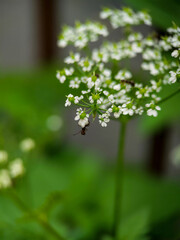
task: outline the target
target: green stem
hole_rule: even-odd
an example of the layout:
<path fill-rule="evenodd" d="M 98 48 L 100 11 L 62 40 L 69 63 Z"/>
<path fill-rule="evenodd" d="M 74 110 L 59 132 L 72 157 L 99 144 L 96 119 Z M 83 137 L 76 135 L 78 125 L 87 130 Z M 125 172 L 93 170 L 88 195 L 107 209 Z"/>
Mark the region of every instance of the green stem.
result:
<path fill-rule="evenodd" d="M 81 104 L 77 103 L 79 104 L 75 104 L 78 106 L 88 108 L 90 106 Z"/>
<path fill-rule="evenodd" d="M 59 234 L 48 221 L 44 220 L 38 219 L 39 224 L 48 232 L 58 240 L 63 240 L 65 239 L 61 236 Z"/>
<path fill-rule="evenodd" d="M 9 194 L 10 198 L 14 201 L 15 205 L 23 212 L 29 212 L 29 208 L 28 207 L 19 197 L 16 192 L 16 191 L 13 190 L 15 189 L 10 189 Z"/>
<path fill-rule="evenodd" d="M 114 240 L 118 240 L 119 234 L 119 230 L 121 219 L 122 201 L 123 185 L 123 181 L 124 163 L 124 153 L 125 139 L 126 127 L 126 123 L 122 121 L 120 131 L 120 136 L 118 150 L 118 154 L 116 166 L 115 193 L 114 212 L 113 232 L 113 234 Z"/>
<path fill-rule="evenodd" d="M 160 104 L 171 98 L 180 92 L 180 88 L 177 89 L 177 90 L 168 96 L 159 101 L 158 100 L 158 104 Z"/>
<path fill-rule="evenodd" d="M 65 239 L 61 236 L 60 235 L 46 219 L 39 214 L 37 213 L 32 215 L 36 218 L 35 219 L 45 230 L 46 231 L 53 236 L 58 240 L 63 240 Z M 30 213 L 32 212 L 29 208 L 21 199 L 16 192 L 12 188 L 11 191 L 9 193 L 11 198 L 19 209 L 23 212 L 26 213 Z"/>

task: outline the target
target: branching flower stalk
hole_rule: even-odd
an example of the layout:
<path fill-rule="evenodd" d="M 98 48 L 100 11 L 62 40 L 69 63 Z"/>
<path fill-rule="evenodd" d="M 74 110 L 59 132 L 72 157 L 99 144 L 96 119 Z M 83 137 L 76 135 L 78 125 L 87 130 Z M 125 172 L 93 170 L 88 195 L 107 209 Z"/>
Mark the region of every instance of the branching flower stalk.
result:
<path fill-rule="evenodd" d="M 35 221 L 41 225 L 46 232 L 47 232 L 56 239 L 59 240 L 64 240 L 64 239 L 49 222 L 47 216 L 44 212 L 39 211 L 35 211 L 29 208 L 23 200 L 21 199 L 16 191 L 16 186 L 20 178 L 24 177 L 25 173 L 26 173 L 27 161 L 25 161 L 26 157 L 25 153 L 26 154 L 29 153 L 35 147 L 35 143 L 33 139 L 29 138 L 25 139 L 20 142 L 20 146 L 21 154 L 24 154 L 23 159 L 18 157 L 18 158 L 11 160 L 9 159 L 9 155 L 7 151 L 3 150 L 0 150 L 0 191 L 6 194 L 23 213 L 24 215 L 28 216 Z M 28 190 L 29 192 L 29 187 Z"/>
<path fill-rule="evenodd" d="M 56 230 L 49 222 L 47 219 L 46 215 L 42 214 L 41 214 L 38 212 L 34 212 L 30 209 L 29 208 L 22 200 L 14 189 L 10 189 L 8 193 L 10 198 L 12 199 L 15 204 L 25 215 L 28 214 L 30 215 L 32 219 L 38 223 L 43 229 L 56 239 L 59 240 L 64 240 L 64 239 Z"/>
<path fill-rule="evenodd" d="M 73 104 L 77 106 L 75 119 L 83 130 L 89 123 L 90 118 L 94 119 L 98 117 L 99 122 L 102 127 L 106 127 L 113 117 L 120 121 L 122 125 L 120 135 L 119 153 L 117 164 L 116 190 L 113 231 L 114 238 L 117 240 L 120 224 L 121 209 L 124 156 L 124 146 L 125 124 L 135 116 L 146 114 L 151 117 L 157 117 L 158 113 L 161 109 L 160 104 L 171 97 L 178 93 L 179 89 L 173 94 L 166 98 L 161 100 L 159 94 L 164 85 L 170 85 L 179 82 L 180 74 L 180 28 L 174 24 L 167 31 L 167 36 L 163 36 L 160 40 L 155 37 L 155 33 L 145 36 L 140 32 L 134 30 L 134 26 L 145 24 L 147 27 L 151 25 L 151 16 L 145 11 L 134 12 L 131 8 L 115 9 L 104 8 L 100 13 L 100 18 L 106 21 L 109 20 L 113 30 L 120 28 L 122 29 L 122 38 L 115 42 L 103 39 L 109 36 L 109 30 L 106 25 L 99 22 L 92 22 L 88 21 L 83 24 L 77 22 L 74 27 L 64 26 L 58 40 L 58 46 L 63 47 L 71 45 L 77 50 L 71 52 L 65 59 L 66 66 L 57 72 L 56 76 L 60 83 L 67 83 L 70 89 L 75 90 L 76 94 L 70 92 L 66 97 L 65 107 L 69 107 Z M 141 56 L 140 67 L 142 71 L 148 72 L 147 76 L 148 82 L 143 79 L 136 79 L 131 70 L 124 66 L 124 60 L 136 58 L 137 56 Z M 98 47 L 93 48 L 94 44 L 100 39 L 102 40 Z"/>

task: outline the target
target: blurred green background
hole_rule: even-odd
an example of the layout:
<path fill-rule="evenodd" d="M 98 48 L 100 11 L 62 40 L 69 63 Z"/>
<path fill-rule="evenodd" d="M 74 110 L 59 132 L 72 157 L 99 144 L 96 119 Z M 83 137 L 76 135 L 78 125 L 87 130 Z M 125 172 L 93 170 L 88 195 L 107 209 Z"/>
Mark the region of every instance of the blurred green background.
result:
<path fill-rule="evenodd" d="M 86 240 L 99 239 L 106 240 L 110 239 L 113 209 L 115 158 L 117 150 L 117 130 L 119 126 L 113 123 L 109 126 L 109 130 L 105 130 L 93 124 L 85 137 L 78 135 L 73 138 L 73 134 L 79 130 L 73 120 L 74 112 L 64 108 L 65 95 L 69 92 L 66 85 L 60 85 L 55 77 L 57 69 L 61 69 L 63 57 L 68 52 L 57 49 L 56 44 L 56 37 L 64 23 L 73 24 L 76 19 L 84 20 L 98 17 L 98 13 L 102 6 L 117 7 L 128 5 L 136 10 L 147 9 L 153 17 L 154 28 L 163 33 L 173 20 L 180 25 L 180 2 L 176 0 L 170 1 L 154 0 L 98 1 L 46 0 L 32 1 L 28 0 L 24 1 L 1 0 L 0 5 L 0 25 L 2 30 L 0 37 L 0 148 L 8 151 L 11 159 L 19 155 L 18 143 L 24 138 L 31 137 L 36 141 L 36 148 L 32 154 L 28 156 L 28 162 L 27 177 L 19 181 L 16 189 L 21 198 L 33 211 L 41 213 L 47 217 L 57 231 L 69 239 Z M 121 239 L 126 240 L 176 240 L 180 239 L 180 167 L 173 164 L 173 157 L 171 153 L 176 146 L 180 145 L 180 128 L 179 124 L 180 116 L 180 97 L 178 95 L 162 106 L 162 110 L 158 118 L 154 119 L 146 117 L 133 121 L 130 125 L 126 145 L 126 164 L 122 204 L 122 224 Z M 34 221 L 33 217 L 20 210 L 11 200 L 6 193 L 0 191 L 0 240 L 56 239 Z M 178 85 L 162 90 L 162 96 L 166 96 L 175 90 Z M 51 120 L 55 116 L 56 121 Z"/>

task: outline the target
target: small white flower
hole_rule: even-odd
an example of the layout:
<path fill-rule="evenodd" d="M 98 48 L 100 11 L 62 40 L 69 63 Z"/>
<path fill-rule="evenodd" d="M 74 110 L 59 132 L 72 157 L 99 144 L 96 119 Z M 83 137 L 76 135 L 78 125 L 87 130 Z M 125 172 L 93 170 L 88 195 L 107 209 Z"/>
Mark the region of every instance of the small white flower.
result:
<path fill-rule="evenodd" d="M 94 51 L 93 49 L 92 58 L 93 60 L 98 63 L 101 62 L 102 62 L 106 63 L 108 60 L 108 54 L 106 52 L 100 51 L 99 51 L 95 49 Z"/>
<path fill-rule="evenodd" d="M 70 69 L 66 68 L 64 69 L 65 73 L 67 76 L 71 76 L 73 74 L 74 70 L 74 68 L 73 67 L 69 68 Z"/>
<path fill-rule="evenodd" d="M 102 127 L 107 127 L 107 123 L 111 120 L 109 118 L 109 114 L 107 113 L 103 113 L 105 114 L 99 115 L 99 123 L 100 123 Z"/>
<path fill-rule="evenodd" d="M 154 94 L 151 95 L 151 96 L 154 101 L 157 102 L 161 100 L 161 98 Z"/>
<path fill-rule="evenodd" d="M 64 83 L 66 79 L 66 76 L 65 75 L 61 75 L 59 71 L 58 71 L 56 75 L 56 78 L 62 83 Z"/>
<path fill-rule="evenodd" d="M 70 106 L 73 101 L 74 103 L 74 96 L 71 94 L 70 93 L 67 97 L 65 104 L 65 108 L 66 107 Z"/>
<path fill-rule="evenodd" d="M 113 14 L 113 11 L 110 9 L 107 8 L 105 9 L 104 10 L 100 12 L 100 17 L 101 19 L 105 19 L 109 17 Z"/>
<path fill-rule="evenodd" d="M 135 32 L 137 33 L 133 33 L 128 36 L 128 41 L 133 42 L 134 41 L 138 41 L 142 40 L 143 37 L 141 33 Z"/>
<path fill-rule="evenodd" d="M 143 49 L 142 46 L 143 45 L 139 42 L 133 42 L 132 45 L 132 51 L 134 51 L 136 53 L 141 53 Z"/>
<path fill-rule="evenodd" d="M 158 113 L 155 109 L 148 109 L 147 111 L 147 115 L 150 116 L 152 116 L 157 117 Z"/>
<path fill-rule="evenodd" d="M 89 93 L 90 91 L 90 89 L 86 90 L 82 90 L 81 92 L 83 95 Z"/>
<path fill-rule="evenodd" d="M 150 25 L 152 24 L 152 21 L 150 15 L 148 13 L 144 12 L 143 13 L 142 11 L 138 13 L 138 18 L 142 21 L 145 23 L 143 24 Z"/>
<path fill-rule="evenodd" d="M 93 64 L 93 62 L 86 59 L 82 59 L 79 63 L 79 65 L 83 68 L 81 69 L 85 72 L 89 72 L 92 68 Z"/>
<path fill-rule="evenodd" d="M 171 54 L 171 56 L 177 58 L 179 55 L 179 51 L 178 50 L 174 50 Z"/>
<path fill-rule="evenodd" d="M 126 70 L 120 70 L 115 77 L 115 79 L 124 80 L 130 79 L 132 76 L 131 72 Z"/>
<path fill-rule="evenodd" d="M 81 36 L 77 36 L 76 40 L 74 42 L 74 46 L 80 48 L 80 49 L 84 48 L 87 44 L 88 43 L 88 39 L 84 33 L 84 35 L 82 34 Z"/>
<path fill-rule="evenodd" d="M 0 164 L 3 163 L 7 163 L 8 159 L 8 153 L 6 151 L 0 150 Z"/>
<path fill-rule="evenodd" d="M 143 107 L 140 107 L 136 109 L 135 112 L 137 114 L 142 115 L 143 111 L 144 113 Z"/>
<path fill-rule="evenodd" d="M 94 101 L 91 95 L 89 98 L 89 101 L 91 104 L 95 102 Z"/>
<path fill-rule="evenodd" d="M 109 94 L 109 92 L 105 90 L 104 92 L 103 90 L 103 94 L 106 96 L 110 95 Z"/>
<path fill-rule="evenodd" d="M 160 60 L 161 58 L 161 56 L 160 51 L 157 50 L 147 49 L 143 52 L 143 59 L 148 60 Z"/>
<path fill-rule="evenodd" d="M 35 141 L 33 139 L 29 138 L 25 139 L 20 142 L 20 149 L 24 152 L 28 152 L 32 150 L 35 146 Z"/>
<path fill-rule="evenodd" d="M 81 112 L 82 114 L 83 112 L 82 108 L 78 108 L 76 111 L 76 117 L 74 118 L 76 121 L 80 119 Z"/>
<path fill-rule="evenodd" d="M 57 41 L 57 43 L 58 47 L 62 47 L 62 48 L 67 46 L 67 41 L 65 39 L 61 39 Z"/>
<path fill-rule="evenodd" d="M 23 175 L 25 171 L 25 170 L 22 159 L 18 158 L 16 159 L 10 163 L 9 168 L 10 174 L 12 178 L 15 178 Z"/>
<path fill-rule="evenodd" d="M 109 69 L 104 69 L 102 72 L 103 75 L 108 78 L 111 77 L 111 72 L 113 72 Z"/>
<path fill-rule="evenodd" d="M 155 92 L 160 92 L 160 91 L 162 88 L 160 82 L 157 82 L 154 80 L 149 81 L 151 82 L 152 86 L 151 86 L 153 90 L 157 91 Z"/>
<path fill-rule="evenodd" d="M 160 112 L 161 108 L 160 107 L 155 105 L 153 101 L 152 103 L 149 103 L 145 105 L 145 106 L 150 109 L 147 110 L 147 114 L 148 116 L 152 116 L 157 117 L 158 113 L 159 110 Z"/>
<path fill-rule="evenodd" d="M 88 125 L 89 121 L 87 117 L 83 118 L 85 119 L 81 119 L 78 121 L 78 125 L 83 128 L 87 125 Z"/>
<path fill-rule="evenodd" d="M 154 62 L 148 62 L 150 63 L 143 62 L 145 63 L 142 63 L 141 67 L 143 68 L 141 69 L 148 70 L 149 70 L 151 75 L 155 76 L 161 73 L 163 73 L 165 66 L 163 62 L 159 62 L 155 64 Z"/>
<path fill-rule="evenodd" d="M 114 114 L 115 119 L 116 118 L 119 118 L 122 112 L 122 110 L 121 106 L 113 106 L 111 110 Z"/>
<path fill-rule="evenodd" d="M 79 62 L 80 58 L 80 54 L 78 53 L 74 53 L 76 54 L 72 54 L 66 58 L 65 59 L 65 63 L 70 64 L 72 64 L 76 62 Z"/>
<path fill-rule="evenodd" d="M 79 77 L 75 77 L 75 79 L 70 81 L 69 87 L 72 88 L 79 88 L 81 81 L 77 78 Z"/>
<path fill-rule="evenodd" d="M 88 125 L 89 122 L 88 117 L 89 119 L 89 114 L 87 114 L 81 109 L 83 108 L 78 108 L 76 111 L 76 115 L 75 120 L 78 121 L 78 125 L 82 127 L 83 128 L 87 125 Z"/>
<path fill-rule="evenodd" d="M 81 96 L 75 96 L 74 99 L 74 103 L 77 104 L 84 98 L 82 94 Z"/>
<path fill-rule="evenodd" d="M 126 102 L 128 103 L 124 103 L 122 106 L 122 111 L 123 115 L 127 115 L 131 116 L 134 115 L 136 108 L 137 107 L 130 102 Z"/>
<path fill-rule="evenodd" d="M 114 90 L 119 91 L 121 89 L 121 85 L 120 84 L 116 84 L 113 88 Z"/>
<path fill-rule="evenodd" d="M 177 79 L 176 76 L 176 72 L 172 71 L 168 72 L 170 73 L 169 83 L 175 83 Z"/>
<path fill-rule="evenodd" d="M 111 95 L 108 96 L 108 100 L 112 103 L 114 103 L 115 99 L 114 101 L 114 97 L 112 93 Z"/>
<path fill-rule="evenodd" d="M 151 92 L 151 88 L 149 88 L 146 86 L 147 87 L 142 88 L 144 87 L 139 88 L 139 90 L 135 92 L 136 95 L 138 99 L 145 97 L 149 97 L 150 96 L 149 93 Z"/>

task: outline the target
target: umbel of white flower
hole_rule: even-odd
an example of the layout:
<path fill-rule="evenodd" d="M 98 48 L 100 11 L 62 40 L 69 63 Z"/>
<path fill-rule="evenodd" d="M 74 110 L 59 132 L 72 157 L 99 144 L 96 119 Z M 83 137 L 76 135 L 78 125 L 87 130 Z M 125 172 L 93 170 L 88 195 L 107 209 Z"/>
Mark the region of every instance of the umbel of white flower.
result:
<path fill-rule="evenodd" d="M 66 107 L 73 105 L 78 106 L 75 119 L 83 129 L 88 123 L 91 115 L 95 118 L 96 114 L 102 127 L 106 127 L 111 117 L 118 118 L 125 116 L 128 118 L 145 113 L 149 116 L 156 117 L 161 109 L 158 105 L 160 100 L 159 93 L 165 84 L 173 84 L 178 81 L 180 74 L 179 59 L 180 61 L 180 28 L 175 25 L 168 29 L 168 35 L 163 37 L 159 40 L 150 35 L 146 36 L 139 32 L 134 31 L 133 26 L 144 24 L 148 26 L 151 25 L 151 17 L 146 11 L 134 12 L 131 8 L 115 9 L 105 8 L 100 14 L 100 18 L 109 20 L 113 29 L 121 28 L 123 32 L 123 38 L 116 42 L 112 42 L 105 39 L 109 34 L 109 30 L 103 23 L 97 22 L 76 23 L 74 27 L 65 26 L 59 37 L 58 46 L 65 47 L 68 45 L 73 45 L 76 51 L 69 54 L 65 59 L 66 66 L 57 72 L 56 76 L 60 83 L 67 83 L 72 92 L 68 95 L 65 104 Z M 141 54 L 142 61 L 140 64 L 142 71 L 148 71 L 149 80 L 145 81 L 135 78 L 131 70 L 123 67 L 122 63 L 125 60 L 134 58 Z M 101 40 L 98 48 L 92 49 L 91 43 L 99 40 L 101 37 Z M 72 91 L 76 89 L 76 96 Z"/>

